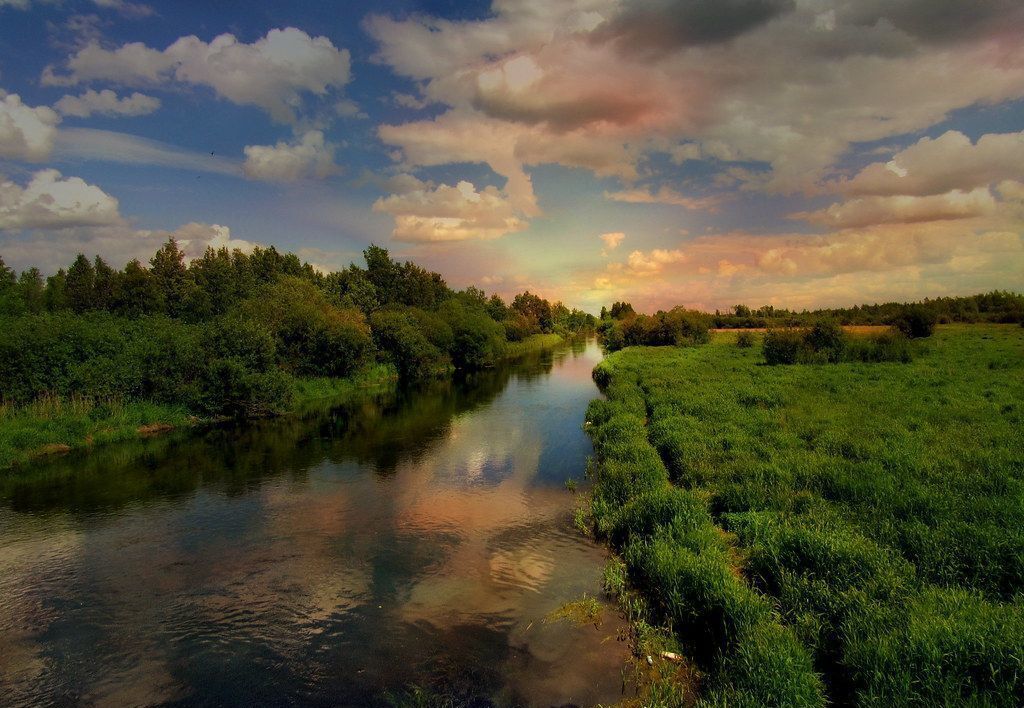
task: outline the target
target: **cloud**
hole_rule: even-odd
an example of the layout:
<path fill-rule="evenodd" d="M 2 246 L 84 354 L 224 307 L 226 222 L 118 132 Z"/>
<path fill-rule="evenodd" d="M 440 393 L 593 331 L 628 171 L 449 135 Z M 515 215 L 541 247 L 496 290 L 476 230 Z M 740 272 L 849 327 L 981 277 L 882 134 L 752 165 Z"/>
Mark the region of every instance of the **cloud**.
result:
<path fill-rule="evenodd" d="M 456 186 L 440 185 L 434 189 L 423 188 L 379 199 L 373 206 L 375 211 L 392 214 L 395 219 L 394 237 L 399 241 L 420 242 L 459 241 L 473 239 L 494 239 L 526 228 L 526 222 L 517 216 L 509 197 L 491 185 L 479 191 L 469 181 L 461 181 Z"/>
<path fill-rule="evenodd" d="M 325 141 L 323 132 L 314 129 L 305 133 L 299 141 L 291 143 L 280 141 L 274 146 L 251 145 L 244 148 L 246 159 L 242 169 L 247 178 L 266 181 L 291 182 L 305 178 L 322 179 L 338 173 L 341 169 L 334 163 L 335 144 Z"/>
<path fill-rule="evenodd" d="M 1021 176 L 1024 171 L 1024 132 L 982 135 L 975 144 L 963 133 L 951 130 L 936 138 L 923 138 L 913 145 L 893 155 L 891 161 L 871 163 L 850 180 L 836 182 L 831 185 L 835 190 L 852 195 L 913 195 L 920 196 L 938 194 L 957 189 L 968 190 Z"/>
<path fill-rule="evenodd" d="M 55 111 L 45 106 L 31 107 L 23 103 L 18 94 L 8 94 L 0 89 L 0 158 L 40 162 L 46 160 L 52 151 L 56 128 L 61 119 Z"/>
<path fill-rule="evenodd" d="M 381 139 L 399 148 L 406 165 L 470 162 L 484 163 L 511 180 L 509 194 L 533 198 L 525 167 L 555 163 L 629 181 L 636 178 L 639 164 L 652 152 L 668 152 L 674 159 L 717 161 L 722 171 L 742 166 L 750 177 L 741 187 L 775 193 L 815 192 L 839 160 L 856 143 L 881 141 L 931 127 L 959 108 L 1024 98 L 1024 20 L 1002 0 L 984 0 L 983 15 L 991 18 L 991 32 L 963 31 L 952 41 L 925 41 L 930 22 L 952 26 L 972 5 L 965 0 L 850 3 L 843 0 L 796 2 L 764 0 L 683 0 L 628 4 L 605 0 L 570 3 L 495 1 L 490 17 L 461 23 L 416 15 L 400 21 L 372 16 L 365 25 L 379 44 L 378 59 L 419 84 L 423 102 L 447 106 L 449 111 L 434 119 L 380 128 Z M 903 14 L 933 18 L 918 26 L 899 28 Z M 641 39 L 650 51 L 622 51 L 623 43 Z M 950 81 L 951 71 L 970 80 Z"/>
<path fill-rule="evenodd" d="M 721 198 L 713 196 L 699 197 L 688 197 L 669 187 L 663 186 L 654 192 L 644 189 L 634 189 L 612 192 L 605 192 L 604 197 L 613 201 L 630 203 L 649 204 L 657 203 L 681 206 L 690 210 L 702 210 L 716 213 L 721 202 Z"/>
<path fill-rule="evenodd" d="M 105 9 L 112 9 L 129 18 L 139 18 L 151 16 L 156 13 L 151 6 L 140 3 L 134 3 L 127 0 L 92 0 L 97 7 Z"/>
<path fill-rule="evenodd" d="M 119 98 L 114 91 L 107 89 L 98 92 L 91 89 L 78 96 L 66 95 L 56 102 L 54 106 L 62 115 L 87 118 L 94 114 L 110 116 L 137 116 L 146 115 L 154 112 L 160 107 L 161 103 L 159 99 L 135 92 L 130 96 Z"/>
<path fill-rule="evenodd" d="M 156 229 L 138 229 L 125 225 L 71 227 L 60 230 L 40 230 L 21 235 L 6 235 L 0 232 L 0 248 L 6 261 L 21 269 L 36 266 L 48 273 L 67 267 L 78 253 L 98 254 L 114 267 L 121 267 L 130 260 L 137 259 L 145 263 L 169 237 L 174 237 L 188 260 L 201 256 L 207 247 L 235 249 L 250 253 L 258 244 L 233 237 L 230 228 L 222 225 L 191 222 L 172 230 Z"/>
<path fill-rule="evenodd" d="M 597 304 L 627 297 L 641 311 L 667 309 L 680 304 L 708 309 L 727 308 L 738 302 L 800 308 L 917 298 L 927 295 L 964 294 L 994 287 L 1019 287 L 1020 273 L 1024 271 L 1024 236 L 1019 229 L 985 219 L 968 223 L 943 221 L 914 224 L 887 224 L 817 235 L 795 234 L 755 234 L 741 231 L 704 236 L 685 241 L 674 248 L 631 252 L 625 262 L 614 262 L 578 281 L 582 283 L 566 295 Z"/>
<path fill-rule="evenodd" d="M 677 249 L 654 249 L 647 253 L 636 249 L 630 253 L 627 260 L 628 266 L 632 271 L 647 274 L 661 271 L 666 265 L 685 262 L 687 258 L 686 254 L 681 250 Z"/>
<path fill-rule="evenodd" d="M 610 232 L 599 235 L 599 238 L 605 243 L 605 249 L 602 253 L 616 249 L 626 237 L 625 233 L 621 232 Z"/>
<path fill-rule="evenodd" d="M 233 34 L 222 34 L 207 43 L 194 36 L 181 37 L 163 51 L 150 48 L 141 43 L 129 43 L 109 51 L 93 40 L 66 61 L 66 73 L 60 74 L 48 67 L 41 78 L 44 85 L 68 86 L 95 81 L 106 81 L 126 86 L 156 86 L 178 84 L 209 87 L 220 97 L 241 105 L 254 105 L 264 110 L 278 123 L 294 123 L 303 104 L 303 94 L 323 96 L 346 85 L 350 79 L 350 56 L 347 49 L 338 49 L 326 36 L 312 37 L 298 28 L 271 29 L 266 36 L 250 44 L 240 42 Z"/>
<path fill-rule="evenodd" d="M 624 4 L 620 12 L 597 28 L 591 36 L 593 41 L 601 43 L 609 42 L 623 53 L 655 58 L 688 46 L 725 42 L 741 35 L 796 7 L 795 0 L 633 0 Z"/>
<path fill-rule="evenodd" d="M 80 226 L 101 226 L 121 224 L 123 220 L 118 209 L 118 200 L 94 185 L 88 184 L 78 177 L 62 178 L 61 173 L 53 169 L 45 169 L 35 173 L 25 188 L 0 176 L 0 230 L 49 229 L 63 229 Z"/>
<path fill-rule="evenodd" d="M 84 128 L 61 129 L 57 137 L 54 154 L 59 160 L 94 160 L 137 165 L 148 165 L 235 176 L 242 176 L 241 166 L 231 160 L 210 154 L 192 151 L 180 147 L 119 132 Z"/>
<path fill-rule="evenodd" d="M 861 197 L 834 204 L 825 209 L 811 212 L 800 212 L 792 214 L 790 218 L 805 220 L 811 223 L 834 228 L 862 227 L 882 223 L 909 223 L 930 221 L 963 219 L 993 214 L 997 207 L 996 201 L 987 187 L 981 187 L 971 191 L 953 190 L 944 194 L 919 197 L 906 195 Z"/>

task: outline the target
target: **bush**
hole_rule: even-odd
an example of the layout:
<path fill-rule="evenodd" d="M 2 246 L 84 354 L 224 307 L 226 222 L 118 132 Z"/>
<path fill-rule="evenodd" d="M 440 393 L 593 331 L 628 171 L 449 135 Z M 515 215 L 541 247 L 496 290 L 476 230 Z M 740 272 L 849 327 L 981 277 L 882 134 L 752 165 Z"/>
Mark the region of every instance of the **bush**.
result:
<path fill-rule="evenodd" d="M 846 344 L 846 334 L 838 323 L 830 319 L 822 319 L 815 322 L 810 329 L 803 334 L 803 342 L 810 351 L 829 362 L 836 363 L 842 359 Z"/>
<path fill-rule="evenodd" d="M 928 308 L 921 306 L 910 306 L 892 320 L 892 324 L 908 338 L 912 339 L 930 337 L 933 333 L 937 318 L 935 312 Z"/>
<path fill-rule="evenodd" d="M 436 375 L 444 371 L 450 363 L 446 354 L 433 344 L 419 327 L 416 319 L 408 312 L 397 310 L 384 310 L 373 313 L 370 322 L 374 341 L 377 347 L 398 369 L 400 377 L 406 380 L 416 380 Z"/>
<path fill-rule="evenodd" d="M 754 335 L 750 332 L 744 332 L 746 331 L 738 333 L 736 341 L 736 346 L 740 348 L 751 348 L 754 344 Z"/>
<path fill-rule="evenodd" d="M 799 330 L 791 329 L 774 329 L 768 331 L 764 338 L 762 347 L 765 360 L 768 365 L 794 364 L 798 361 L 803 344 L 803 335 Z"/>

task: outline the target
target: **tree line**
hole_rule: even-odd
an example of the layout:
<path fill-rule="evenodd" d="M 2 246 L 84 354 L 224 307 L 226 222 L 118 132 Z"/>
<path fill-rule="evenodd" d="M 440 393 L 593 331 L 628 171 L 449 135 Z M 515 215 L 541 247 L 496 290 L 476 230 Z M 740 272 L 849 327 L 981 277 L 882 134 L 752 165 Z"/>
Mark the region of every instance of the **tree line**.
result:
<path fill-rule="evenodd" d="M 262 415 L 287 408 L 294 377 L 345 377 L 376 361 L 393 364 L 403 379 L 412 380 L 444 374 L 455 369 L 476 369 L 491 366 L 505 356 L 508 344 L 541 333 L 577 334 L 594 329 L 595 317 L 525 291 L 509 302 L 472 287 L 456 292 L 439 275 L 410 262 L 396 262 L 386 249 L 372 245 L 364 251 L 365 268 L 354 264 L 340 271 L 322 274 L 294 254 L 261 247 L 249 252 L 210 248 L 200 257 L 187 262 L 177 243 L 170 238 L 145 265 L 136 259 L 117 270 L 98 257 L 77 256 L 69 267 L 47 277 L 34 267 L 17 274 L 0 259 L 0 399 L 21 404 L 43 395 L 143 398 L 182 405 L 199 414 Z"/>

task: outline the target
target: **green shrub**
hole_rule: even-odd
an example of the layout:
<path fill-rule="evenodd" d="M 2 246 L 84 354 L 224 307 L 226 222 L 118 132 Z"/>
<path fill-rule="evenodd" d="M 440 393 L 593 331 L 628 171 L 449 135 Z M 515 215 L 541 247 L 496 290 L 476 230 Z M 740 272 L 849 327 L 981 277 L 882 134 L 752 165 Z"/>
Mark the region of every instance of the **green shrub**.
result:
<path fill-rule="evenodd" d="M 445 370 L 449 365 L 449 358 L 431 342 L 419 327 L 415 318 L 407 312 L 398 310 L 381 310 L 372 315 L 370 321 L 374 342 L 385 358 L 391 361 L 398 370 L 401 378 L 405 380 L 415 380 L 437 375 Z"/>
<path fill-rule="evenodd" d="M 917 305 L 907 307 L 891 321 L 891 324 L 904 334 L 909 339 L 930 337 L 933 333 L 938 318 L 932 309 Z"/>
<path fill-rule="evenodd" d="M 754 337 L 753 333 L 745 331 L 738 333 L 736 340 L 736 346 L 742 349 L 754 347 Z"/>
<path fill-rule="evenodd" d="M 800 330 L 790 329 L 774 329 L 768 331 L 764 337 L 762 347 L 765 360 L 768 365 L 791 364 L 797 363 L 804 344 L 803 335 Z"/>

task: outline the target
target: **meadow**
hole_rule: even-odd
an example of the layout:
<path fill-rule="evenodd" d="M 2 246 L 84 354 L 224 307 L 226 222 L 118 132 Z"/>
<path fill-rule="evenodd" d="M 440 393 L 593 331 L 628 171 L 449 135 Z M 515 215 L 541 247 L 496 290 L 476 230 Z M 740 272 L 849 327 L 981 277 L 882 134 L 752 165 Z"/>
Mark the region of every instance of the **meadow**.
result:
<path fill-rule="evenodd" d="M 1024 327 L 1009 325 L 946 325 L 915 345 L 910 360 L 765 365 L 760 332 L 748 346 L 737 346 L 737 333 L 715 333 L 707 346 L 631 347 L 609 355 L 593 373 L 607 398 L 591 402 L 586 420 L 596 447 L 589 523 L 621 555 L 626 583 L 641 600 L 646 622 L 667 627 L 693 664 L 694 686 L 680 688 L 674 695 L 696 694 L 703 705 L 1023 705 L 1024 696 Z"/>

